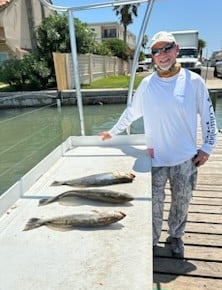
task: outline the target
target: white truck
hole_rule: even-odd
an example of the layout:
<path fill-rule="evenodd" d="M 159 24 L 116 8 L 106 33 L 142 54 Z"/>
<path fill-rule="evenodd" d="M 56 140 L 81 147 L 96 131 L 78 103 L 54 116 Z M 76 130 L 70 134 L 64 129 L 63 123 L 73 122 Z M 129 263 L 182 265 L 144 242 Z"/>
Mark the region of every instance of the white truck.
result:
<path fill-rule="evenodd" d="M 180 47 L 180 51 L 177 60 L 181 65 L 183 67 L 193 71 L 199 74 L 201 74 L 201 62 L 199 61 L 198 54 L 198 31 L 196 30 L 186 30 L 184 31 L 173 31 L 171 32 L 175 38 Z"/>

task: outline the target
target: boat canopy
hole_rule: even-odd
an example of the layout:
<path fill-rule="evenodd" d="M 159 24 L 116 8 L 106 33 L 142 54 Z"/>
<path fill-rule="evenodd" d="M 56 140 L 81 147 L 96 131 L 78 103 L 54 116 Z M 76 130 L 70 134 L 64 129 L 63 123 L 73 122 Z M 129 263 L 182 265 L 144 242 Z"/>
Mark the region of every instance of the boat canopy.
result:
<path fill-rule="evenodd" d="M 74 71 L 74 81 L 76 89 L 77 104 L 79 112 L 81 131 L 81 135 L 85 135 L 85 130 L 83 109 L 81 92 L 80 85 L 80 81 L 78 65 L 77 50 L 75 32 L 75 28 L 73 24 L 74 14 L 77 11 L 105 8 L 138 3 L 147 3 L 147 7 L 142 22 L 138 38 L 137 39 L 136 47 L 133 60 L 130 78 L 128 93 L 127 102 L 127 106 L 129 106 L 132 100 L 133 92 L 133 88 L 139 55 L 140 50 L 143 38 L 153 6 L 155 0 L 126 0 L 118 1 L 104 2 L 87 5 L 67 7 L 53 5 L 46 0 L 40 0 L 41 3 L 51 9 L 60 12 L 64 12 L 67 14 L 69 26 L 69 34 L 70 38 L 72 59 Z M 128 135 L 130 132 L 130 127 L 128 130 Z"/>

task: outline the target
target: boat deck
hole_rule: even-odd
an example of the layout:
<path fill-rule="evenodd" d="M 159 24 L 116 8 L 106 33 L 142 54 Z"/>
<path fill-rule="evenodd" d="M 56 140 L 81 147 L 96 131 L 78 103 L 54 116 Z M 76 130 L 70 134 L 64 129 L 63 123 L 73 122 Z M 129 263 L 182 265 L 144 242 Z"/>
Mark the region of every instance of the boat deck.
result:
<path fill-rule="evenodd" d="M 7 211 L 0 219 L 0 290 L 22 290 L 26 289 L 39 290 L 74 290 L 119 289 L 123 290 L 136 289 L 152 289 L 153 264 L 152 259 L 152 222 L 150 160 L 146 153 L 143 136 L 118 136 L 107 142 L 101 141 L 99 137 L 72 137 L 53 152 L 17 184 L 2 196 L 0 202 L 1 206 L 6 208 L 11 204 Z M 71 189 L 68 185 L 53 187 L 49 185 L 55 180 L 64 180 L 111 171 L 131 172 L 136 175 L 135 180 L 131 183 L 106 186 L 107 188 L 131 194 L 135 199 L 129 203 L 121 205 L 113 205 L 83 200 L 76 200 L 70 205 L 62 205 L 56 202 L 38 208 L 38 202 L 42 198 L 56 195 Z M 126 214 L 125 218 L 118 222 L 109 226 L 100 228 L 77 229 L 63 232 L 53 230 L 45 226 L 28 231 L 23 231 L 24 227 L 31 217 L 47 218 L 92 210 L 120 210 Z M 20 190 L 20 198 L 16 201 L 18 194 Z"/>
<path fill-rule="evenodd" d="M 161 237 L 160 246 L 158 250 L 157 255 L 154 259 L 154 289 L 169 290 L 185 290 L 189 289 L 196 290 L 215 290 L 222 289 L 222 135 L 220 132 L 218 140 L 218 144 L 213 153 L 206 164 L 199 168 L 199 175 L 196 189 L 193 194 L 193 198 L 190 206 L 185 236 L 184 235 L 185 248 L 184 259 L 173 258 L 170 252 L 169 245 L 166 241 L 168 236 L 167 231 L 167 219 L 169 211 L 170 199 L 169 186 L 166 190 L 166 197 L 164 217 L 164 226 Z"/>

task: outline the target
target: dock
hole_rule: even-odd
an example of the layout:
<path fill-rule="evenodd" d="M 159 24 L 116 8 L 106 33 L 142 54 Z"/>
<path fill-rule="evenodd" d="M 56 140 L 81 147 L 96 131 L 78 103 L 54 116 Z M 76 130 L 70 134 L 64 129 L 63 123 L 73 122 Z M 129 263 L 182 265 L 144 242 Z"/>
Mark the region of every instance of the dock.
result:
<path fill-rule="evenodd" d="M 185 248 L 183 259 L 172 257 L 169 245 L 166 240 L 168 236 L 167 231 L 167 220 L 170 204 L 170 198 L 169 185 L 166 189 L 166 196 L 164 216 L 164 225 L 157 254 L 154 258 L 154 279 L 153 289 L 157 290 L 217 290 L 222 289 L 222 133 L 218 134 L 218 142 L 216 147 L 206 164 L 199 168 L 197 186 L 193 193 L 193 198 L 189 210 L 188 221 L 184 238 Z"/>

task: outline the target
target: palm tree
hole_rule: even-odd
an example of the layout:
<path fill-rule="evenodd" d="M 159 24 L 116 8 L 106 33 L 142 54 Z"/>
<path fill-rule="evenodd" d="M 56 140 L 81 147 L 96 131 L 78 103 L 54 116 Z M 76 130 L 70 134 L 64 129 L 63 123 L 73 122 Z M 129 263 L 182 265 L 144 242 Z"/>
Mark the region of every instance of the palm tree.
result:
<path fill-rule="evenodd" d="M 198 54 L 201 62 L 202 60 L 203 48 L 207 47 L 206 46 L 206 42 L 204 40 L 200 39 L 198 39 Z"/>
<path fill-rule="evenodd" d="M 123 39 L 126 44 L 127 40 L 127 27 L 128 25 L 133 23 L 133 16 L 137 17 L 137 9 L 139 5 L 140 4 L 129 4 L 125 5 L 116 6 L 112 9 L 115 11 L 116 15 L 120 17 L 120 23 L 123 24 L 124 30 L 124 35 Z"/>
<path fill-rule="evenodd" d="M 142 47 L 144 51 L 145 54 L 145 50 L 147 47 L 148 41 L 148 37 L 146 34 L 143 36 L 142 43 Z"/>

